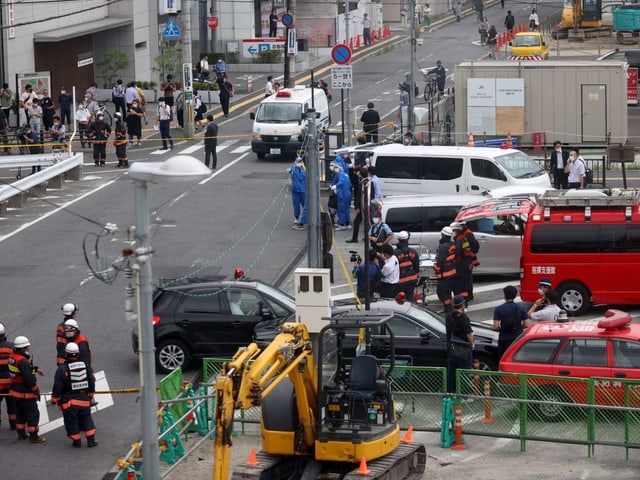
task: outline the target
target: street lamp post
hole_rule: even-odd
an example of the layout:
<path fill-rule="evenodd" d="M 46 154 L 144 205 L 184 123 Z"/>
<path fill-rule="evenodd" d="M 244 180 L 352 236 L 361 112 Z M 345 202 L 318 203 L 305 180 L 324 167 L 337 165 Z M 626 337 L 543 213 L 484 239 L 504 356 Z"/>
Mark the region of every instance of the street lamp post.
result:
<path fill-rule="evenodd" d="M 140 291 L 139 332 L 140 372 L 142 396 L 141 408 L 142 426 L 142 451 L 145 478 L 160 479 L 159 467 L 157 423 L 156 413 L 157 409 L 156 378 L 152 313 L 152 277 L 151 264 L 152 250 L 150 242 L 150 227 L 148 201 L 148 183 L 164 183 L 180 181 L 194 181 L 208 176 L 212 173 L 203 163 L 193 157 L 185 155 L 179 155 L 162 162 L 134 162 L 127 173 L 134 182 L 136 237 L 135 257 L 140 267 Z"/>

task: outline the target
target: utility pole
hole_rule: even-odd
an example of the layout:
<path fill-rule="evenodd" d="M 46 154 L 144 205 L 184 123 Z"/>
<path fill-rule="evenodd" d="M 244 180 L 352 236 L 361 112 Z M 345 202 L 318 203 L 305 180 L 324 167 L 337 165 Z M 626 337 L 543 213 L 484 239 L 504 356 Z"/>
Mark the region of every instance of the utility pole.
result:
<path fill-rule="evenodd" d="M 182 55 L 183 65 L 188 64 L 190 69 L 189 77 L 193 76 L 191 67 L 192 63 L 191 25 L 191 0 L 182 2 L 183 9 L 181 13 L 183 22 L 183 30 L 181 38 L 182 50 Z M 183 85 L 183 94 L 185 97 L 184 122 L 184 130 L 186 138 L 190 138 L 194 136 L 194 117 L 193 100 L 192 93 L 188 99 L 187 94 L 186 85 Z"/>
<path fill-rule="evenodd" d="M 347 138 L 345 144 L 350 145 L 353 138 L 353 127 L 352 123 L 353 115 L 351 103 L 351 89 L 347 89 L 347 117 L 346 121 L 347 125 Z M 349 24 L 350 22 L 349 1 L 345 2 L 345 39 L 348 45 L 349 42 L 350 34 Z"/>
<path fill-rule="evenodd" d="M 309 108 L 306 113 L 307 119 L 307 127 L 306 135 L 309 140 L 306 158 L 306 188 L 307 192 L 306 199 L 307 218 L 308 226 L 307 234 L 308 246 L 308 268 L 322 268 L 323 264 L 322 257 L 320 203 L 319 174 L 319 166 L 317 146 L 316 113 L 315 108 Z"/>
<path fill-rule="evenodd" d="M 290 60 L 288 48 L 289 36 L 290 27 L 285 27 L 285 33 L 284 64 L 284 78 L 283 80 L 284 88 L 288 88 L 291 87 L 290 80 Z M 291 1 L 287 0 L 286 5 L 286 13 L 291 13 Z"/>
<path fill-rule="evenodd" d="M 415 13 L 417 0 L 411 0 L 410 3 L 411 11 L 410 9 L 411 21 L 410 34 L 411 38 L 410 45 L 410 66 L 408 82 L 409 84 L 409 102 L 407 120 L 408 131 L 414 134 L 414 111 L 415 99 L 414 76 L 414 71 L 416 42 L 416 23 L 417 21 Z"/>

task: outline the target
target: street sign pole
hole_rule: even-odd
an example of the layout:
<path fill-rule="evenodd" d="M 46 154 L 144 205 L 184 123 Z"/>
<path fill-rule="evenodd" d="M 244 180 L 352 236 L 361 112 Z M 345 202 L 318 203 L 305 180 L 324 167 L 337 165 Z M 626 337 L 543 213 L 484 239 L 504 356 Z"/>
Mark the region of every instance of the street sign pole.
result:
<path fill-rule="evenodd" d="M 292 25 L 288 20 L 291 15 L 287 13 L 291 11 L 291 1 L 287 0 L 286 4 L 286 8 L 287 14 L 283 15 L 283 24 L 285 24 L 285 37 L 284 60 L 284 76 L 283 83 L 285 88 L 290 87 L 290 62 L 288 46 L 289 30 Z M 287 21 L 284 20 L 285 15 L 287 15 Z"/>
<path fill-rule="evenodd" d="M 351 89 L 348 89 L 347 94 L 347 109 L 346 107 L 347 115 L 347 139 L 346 144 L 350 146 L 353 138 L 353 116 L 351 102 Z M 345 4 L 345 33 L 347 44 L 349 43 L 349 25 L 350 21 L 349 6 L 349 0 Z"/>
<path fill-rule="evenodd" d="M 182 55 L 183 65 L 187 64 L 191 65 L 192 59 L 191 32 L 191 1 L 185 1 L 182 6 L 181 16 L 182 16 L 184 34 L 182 36 Z M 193 100 L 187 100 L 185 90 L 184 127 L 184 133 L 187 138 L 192 138 L 194 135 L 194 119 Z"/>

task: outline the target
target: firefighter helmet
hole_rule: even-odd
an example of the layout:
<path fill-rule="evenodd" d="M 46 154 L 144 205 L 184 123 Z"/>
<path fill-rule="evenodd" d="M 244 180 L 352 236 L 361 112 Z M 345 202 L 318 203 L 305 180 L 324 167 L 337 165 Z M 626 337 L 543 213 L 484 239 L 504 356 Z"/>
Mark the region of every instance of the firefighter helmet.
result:
<path fill-rule="evenodd" d="M 76 304 L 72 303 L 67 303 L 63 305 L 61 309 L 64 315 L 71 315 L 79 311 L 78 307 Z"/>
<path fill-rule="evenodd" d="M 20 349 L 25 348 L 30 346 L 30 342 L 28 338 L 24 336 L 17 336 L 14 342 L 14 347 Z"/>
<path fill-rule="evenodd" d="M 78 355 L 79 353 L 79 347 L 76 343 L 72 342 L 69 342 L 65 347 L 65 351 L 67 355 Z"/>
<path fill-rule="evenodd" d="M 3 324 L 1 322 L 0 325 L 0 336 L 3 335 L 5 335 L 5 328 Z"/>

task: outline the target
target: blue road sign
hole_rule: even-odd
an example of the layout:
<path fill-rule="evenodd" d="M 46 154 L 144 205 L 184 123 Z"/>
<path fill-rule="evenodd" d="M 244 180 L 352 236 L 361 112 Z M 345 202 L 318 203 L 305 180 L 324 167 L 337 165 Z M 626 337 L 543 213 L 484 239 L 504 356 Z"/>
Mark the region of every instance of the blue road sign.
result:
<path fill-rule="evenodd" d="M 346 45 L 342 44 L 337 44 L 332 48 L 331 53 L 331 57 L 334 62 L 339 65 L 344 65 L 349 63 L 352 57 L 352 53 L 350 48 Z"/>
<path fill-rule="evenodd" d="M 282 23 L 284 27 L 288 28 L 292 26 L 293 24 L 293 15 L 289 14 L 290 13 L 286 13 L 282 15 L 281 19 L 281 23 Z"/>
<path fill-rule="evenodd" d="M 164 39 L 177 39 L 181 37 L 181 33 L 178 27 L 173 18 L 169 18 L 162 35 Z"/>

